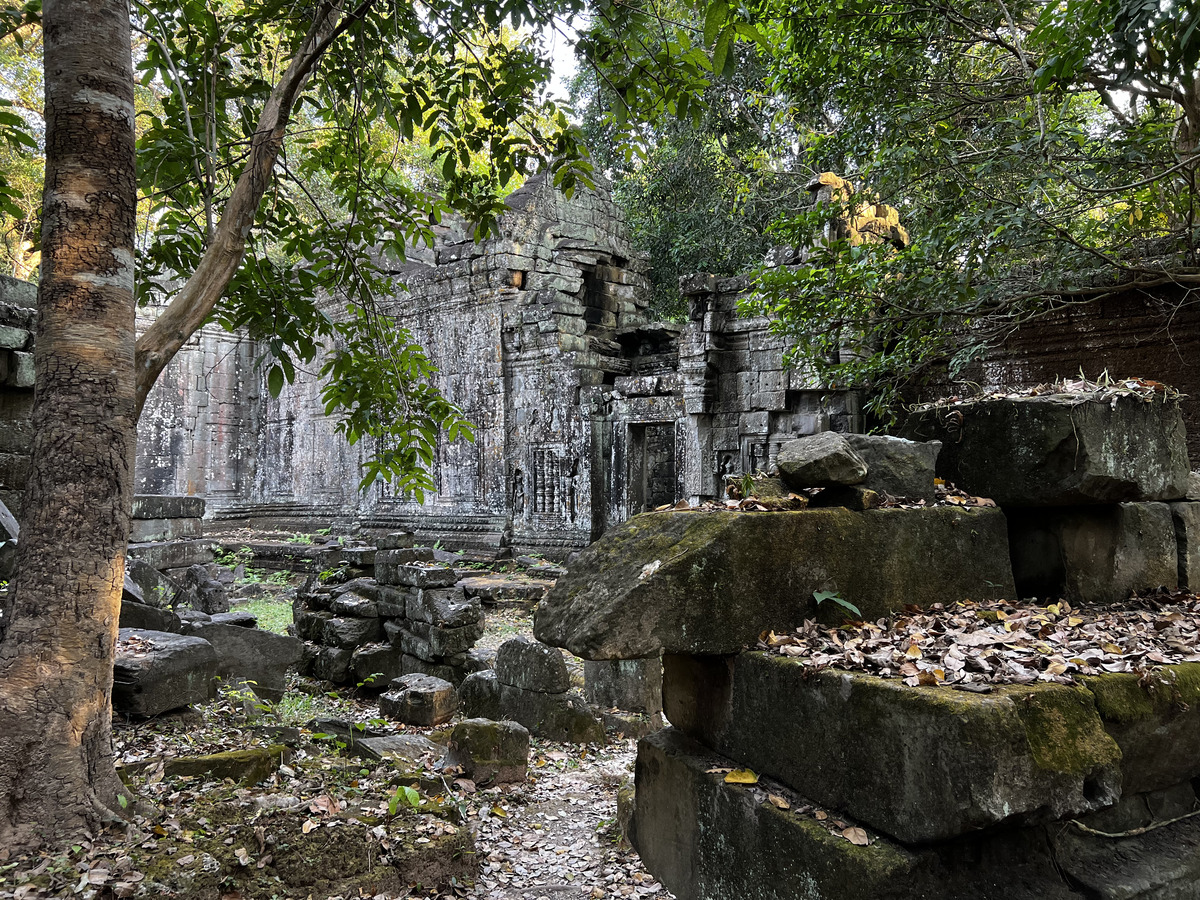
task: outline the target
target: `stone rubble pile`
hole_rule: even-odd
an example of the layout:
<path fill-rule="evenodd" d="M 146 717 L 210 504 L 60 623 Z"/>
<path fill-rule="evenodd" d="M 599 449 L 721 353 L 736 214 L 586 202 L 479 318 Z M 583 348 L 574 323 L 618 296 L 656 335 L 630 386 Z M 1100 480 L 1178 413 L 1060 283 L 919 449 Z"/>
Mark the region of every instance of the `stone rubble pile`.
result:
<path fill-rule="evenodd" d="M 906 434 L 943 441 L 937 474 L 1000 504 L 992 508 L 808 509 L 790 512 L 669 511 L 642 516 L 611 531 L 578 557 L 535 614 L 536 637 L 592 660 L 632 660 L 663 652 L 663 707 L 671 726 L 639 741 L 630 836 L 648 869 L 680 900 L 781 900 L 803 896 L 840 900 L 959 900 L 1069 900 L 1198 896 L 1200 886 L 1200 803 L 1200 663 L 1121 665 L 1098 674 L 1075 671 L 1073 684 L 1055 682 L 1049 669 L 1035 683 L 974 685 L 975 690 L 815 666 L 807 659 L 746 649 L 763 633 L 791 631 L 806 618 L 829 617 L 821 598 L 855 605 L 875 628 L 910 605 L 1019 597 L 1035 582 L 1042 598 L 1067 593 L 1072 607 L 1104 603 L 1135 589 L 1175 586 L 1192 572 L 1197 550 L 1182 425 L 1175 403 L 1106 395 L 996 400 L 917 413 Z M 868 485 L 874 448 L 829 436 L 821 453 L 780 452 L 800 487 Z M 905 487 L 907 496 L 930 496 L 933 460 L 926 458 L 919 492 Z"/>
<path fill-rule="evenodd" d="M 460 697 L 465 714 L 472 717 L 518 722 L 539 738 L 577 743 L 604 743 L 604 726 L 591 711 L 582 695 L 571 689 L 570 677 L 561 650 L 519 637 L 504 642 L 497 651 L 494 668 L 471 675 L 461 684 Z"/>
<path fill-rule="evenodd" d="M 340 585 L 325 585 L 314 579 L 297 597 L 294 614 L 296 635 L 307 643 L 303 672 L 337 684 L 371 682 L 381 688 L 403 675 L 426 674 L 457 684 L 471 673 L 487 667 L 487 655 L 473 649 L 484 630 L 484 617 L 478 597 L 467 597 L 453 568 L 434 563 L 432 548 L 395 547 L 373 549 L 374 578 L 359 577 Z M 383 544 L 397 544 L 395 536 Z"/>

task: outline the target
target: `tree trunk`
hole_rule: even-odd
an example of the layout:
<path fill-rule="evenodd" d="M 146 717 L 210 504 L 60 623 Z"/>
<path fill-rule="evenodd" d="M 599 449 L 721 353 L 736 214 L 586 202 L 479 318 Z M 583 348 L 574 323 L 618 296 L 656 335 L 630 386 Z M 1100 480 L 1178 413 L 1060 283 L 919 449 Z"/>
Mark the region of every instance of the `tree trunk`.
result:
<path fill-rule="evenodd" d="M 134 244 L 136 199 L 133 88 L 128 0 L 46 0 L 44 11 L 46 119 L 46 169 L 43 202 L 42 275 L 39 288 L 32 460 L 24 502 L 10 623 L 0 647 L 0 846 L 19 850 L 96 828 L 115 817 L 121 787 L 114 770 L 111 737 L 112 672 L 130 517 L 135 426 Z"/>

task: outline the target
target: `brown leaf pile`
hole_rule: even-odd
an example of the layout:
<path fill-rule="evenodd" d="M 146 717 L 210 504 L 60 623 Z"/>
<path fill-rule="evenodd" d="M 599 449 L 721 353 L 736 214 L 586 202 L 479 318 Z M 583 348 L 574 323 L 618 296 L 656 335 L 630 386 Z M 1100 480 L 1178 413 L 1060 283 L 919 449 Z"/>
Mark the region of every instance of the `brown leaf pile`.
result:
<path fill-rule="evenodd" d="M 1155 400 L 1177 400 L 1186 396 L 1170 386 L 1154 380 L 1140 377 L 1112 378 L 1106 370 L 1092 380 L 1080 373 L 1079 378 L 1065 378 L 1024 388 L 1003 388 L 987 391 L 980 391 L 971 395 L 956 395 L 919 405 L 917 409 L 948 407 L 988 399 L 1016 399 L 1041 396 L 1070 394 L 1085 395 L 1079 399 L 1104 400 L 1114 403 L 1120 396 L 1135 396 L 1147 402 Z"/>
<path fill-rule="evenodd" d="M 1200 597 L 1189 593 L 1163 591 L 1153 596 L 1132 598 L 1121 605 L 1076 610 L 1064 600 L 1044 607 L 1001 600 L 932 605 L 927 611 L 914 608 L 893 619 L 850 623 L 834 629 L 809 620 L 793 634 L 762 634 L 757 648 L 800 659 L 815 670 L 830 667 L 901 679 L 908 685 L 944 685 L 986 693 L 994 684 L 1076 683 L 1075 676 L 1122 672 L 1144 675 L 1160 665 L 1200 661 Z"/>

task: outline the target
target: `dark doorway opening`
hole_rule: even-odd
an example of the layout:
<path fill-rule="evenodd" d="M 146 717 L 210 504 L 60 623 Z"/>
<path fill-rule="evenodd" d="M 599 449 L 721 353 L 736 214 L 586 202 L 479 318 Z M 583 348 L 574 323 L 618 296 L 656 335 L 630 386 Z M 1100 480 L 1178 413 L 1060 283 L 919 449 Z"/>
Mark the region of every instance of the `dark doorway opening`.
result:
<path fill-rule="evenodd" d="M 677 502 L 676 427 L 674 422 L 630 425 L 629 440 L 629 514 L 633 515 Z"/>

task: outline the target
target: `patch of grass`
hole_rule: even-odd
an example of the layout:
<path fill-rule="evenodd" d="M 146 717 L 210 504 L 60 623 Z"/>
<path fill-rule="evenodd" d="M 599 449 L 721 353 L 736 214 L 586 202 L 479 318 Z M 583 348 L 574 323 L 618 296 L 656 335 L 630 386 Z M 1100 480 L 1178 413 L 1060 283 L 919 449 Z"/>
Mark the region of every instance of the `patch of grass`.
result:
<path fill-rule="evenodd" d="M 288 601 L 271 596 L 263 596 L 237 604 L 237 608 L 255 615 L 260 629 L 285 635 L 288 626 L 293 622 L 292 604 Z"/>

